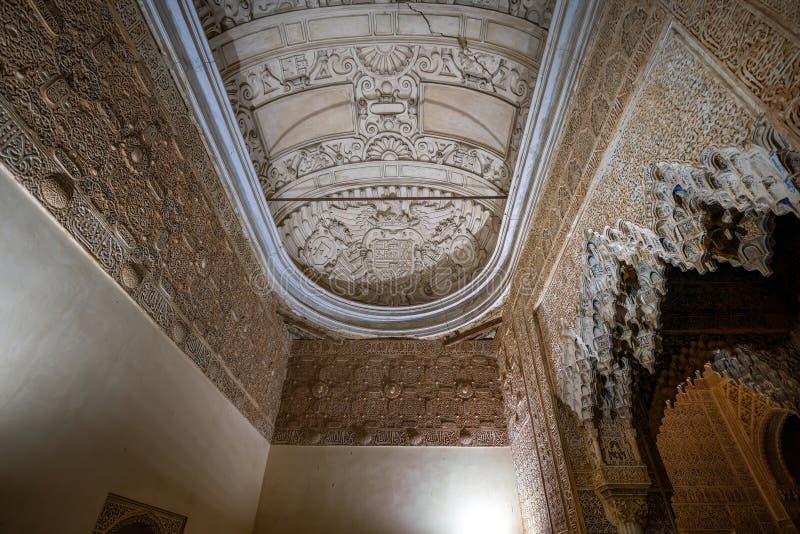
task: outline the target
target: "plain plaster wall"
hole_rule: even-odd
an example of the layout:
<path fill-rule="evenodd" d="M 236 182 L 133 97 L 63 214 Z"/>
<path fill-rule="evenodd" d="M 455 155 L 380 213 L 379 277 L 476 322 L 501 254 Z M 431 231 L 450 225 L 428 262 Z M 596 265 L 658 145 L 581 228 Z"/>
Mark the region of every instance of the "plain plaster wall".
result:
<path fill-rule="evenodd" d="M 255 532 L 261 534 L 514 534 L 522 533 L 511 454 L 508 448 L 434 447 L 346 447 L 327 446 L 307 447 L 274 445 L 270 451 Z"/>
<path fill-rule="evenodd" d="M 266 441 L 194 365 L 26 192 L 0 168 L 0 532 L 11 534 L 90 533 L 108 491 L 188 516 L 186 533 L 251 534 L 269 447 Z"/>

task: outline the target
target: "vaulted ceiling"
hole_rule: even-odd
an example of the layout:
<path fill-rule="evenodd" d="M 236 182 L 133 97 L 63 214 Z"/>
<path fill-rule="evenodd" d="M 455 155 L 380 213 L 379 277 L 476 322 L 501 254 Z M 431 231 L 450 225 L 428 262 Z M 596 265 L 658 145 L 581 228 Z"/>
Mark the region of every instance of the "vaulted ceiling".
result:
<path fill-rule="evenodd" d="M 264 194 L 286 251 L 304 274 L 324 289 L 346 299 L 379 306 L 409 306 L 438 300 L 461 289 L 483 269 L 494 251 L 547 32 L 530 21 L 491 10 L 454 7 L 376 4 L 314 9 L 297 9 L 306 5 L 270 3 L 226 10 L 212 4 L 198 9 Z M 529 12 L 540 24 L 546 22 L 546 2 Z"/>
<path fill-rule="evenodd" d="M 545 169 L 563 121 L 563 115 L 591 29 L 595 3 L 530 0 L 519 2 L 473 0 L 448 4 L 421 2 L 336 2 L 335 6 L 313 2 L 248 2 L 196 0 L 192 6 L 182 0 L 176 10 L 152 3 L 166 53 L 174 59 L 177 79 L 190 102 L 246 235 L 264 267 L 251 281 L 276 294 L 288 316 L 334 336 L 407 336 L 427 338 L 474 331 L 494 317 L 509 287 Z"/>

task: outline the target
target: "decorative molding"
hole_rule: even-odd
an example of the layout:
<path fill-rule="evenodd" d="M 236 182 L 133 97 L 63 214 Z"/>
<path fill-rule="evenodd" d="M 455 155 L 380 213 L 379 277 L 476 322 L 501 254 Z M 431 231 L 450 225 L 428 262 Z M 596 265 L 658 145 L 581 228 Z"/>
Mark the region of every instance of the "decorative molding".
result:
<path fill-rule="evenodd" d="M 579 532 L 581 528 L 581 520 L 576 503 L 578 499 L 565 457 L 565 448 L 556 417 L 555 398 L 552 391 L 540 342 L 536 316 L 526 310 L 516 314 L 507 321 L 499 338 L 498 361 L 513 461 L 515 466 L 525 531 Z"/>
<path fill-rule="evenodd" d="M 367 2 L 348 0 L 290 0 L 286 1 L 262 0 L 251 1 L 239 0 L 232 1 L 208 0 L 193 0 L 203 28 L 209 39 L 238 26 L 263 17 L 269 17 L 286 12 L 333 6 L 362 4 Z M 453 0 L 446 3 L 462 6 L 469 6 L 504 13 L 527 20 L 545 29 L 550 22 L 555 2 L 554 0 Z M 385 3 L 378 0 L 369 0 L 377 4 Z M 413 0 L 417 3 L 425 3 L 425 1 Z M 428 0 L 429 3 L 440 3 L 433 0 Z"/>
<path fill-rule="evenodd" d="M 273 443 L 280 444 L 309 445 L 508 446 L 502 415 L 502 404 L 496 363 L 492 353 L 492 341 L 464 341 L 455 347 L 444 347 L 438 342 L 400 340 L 360 341 L 338 343 L 325 341 L 294 341 Z"/>
<path fill-rule="evenodd" d="M 493 253 L 517 154 L 546 33 L 528 23 L 486 11 L 453 8 L 398 6 L 366 5 L 347 9 L 320 9 L 268 17 L 269 26 L 256 21 L 213 39 L 211 45 L 255 169 L 288 254 L 312 281 L 341 298 L 376 306 L 405 307 L 436 301 L 461 289 L 479 273 Z M 380 232 L 381 250 L 375 250 L 365 237 Z M 253 43 L 251 35 L 278 31 L 282 31 Z M 435 228 L 427 224 L 431 210 L 437 213 Z M 501 38 L 496 30 L 501 27 L 516 38 Z M 476 205 L 469 197 L 490 196 Z M 332 35 L 331 23 L 343 28 Z M 343 197 L 353 202 L 334 202 Z"/>
<path fill-rule="evenodd" d="M 141 525 L 156 534 L 183 534 L 186 525 L 187 517 L 126 498 L 109 492 L 91 534 L 113 534 L 126 527 L 137 525 Z"/>

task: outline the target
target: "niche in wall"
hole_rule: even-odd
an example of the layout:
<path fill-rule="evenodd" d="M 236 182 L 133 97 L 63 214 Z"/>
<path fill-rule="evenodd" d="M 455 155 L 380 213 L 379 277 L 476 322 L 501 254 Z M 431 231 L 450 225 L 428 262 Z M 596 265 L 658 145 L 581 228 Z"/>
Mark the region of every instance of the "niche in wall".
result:
<path fill-rule="evenodd" d="M 99 515 L 92 534 L 182 534 L 187 521 L 187 517 L 159 508 L 129 499 L 113 493 L 109 493 Z"/>

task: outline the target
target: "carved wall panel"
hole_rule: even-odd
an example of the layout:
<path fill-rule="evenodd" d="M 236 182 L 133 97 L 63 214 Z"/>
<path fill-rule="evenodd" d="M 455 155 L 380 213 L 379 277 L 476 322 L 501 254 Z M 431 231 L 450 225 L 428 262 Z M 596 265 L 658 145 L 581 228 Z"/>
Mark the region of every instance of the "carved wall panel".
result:
<path fill-rule="evenodd" d="M 520 312 L 506 326 L 502 335 L 498 356 L 513 459 L 517 475 L 517 482 L 526 532 L 580 532 L 581 525 L 575 501 L 576 497 L 566 461 L 565 450 L 574 445 L 564 446 L 558 426 L 555 402 L 536 329 L 536 319 L 528 313 Z"/>
<path fill-rule="evenodd" d="M 127 527 L 142 526 L 149 529 L 155 534 L 179 534 L 183 533 L 187 521 L 187 517 L 142 503 L 111 493 L 107 497 L 93 530 L 91 534 L 112 534 Z"/>
<path fill-rule="evenodd" d="M 321 445 L 508 446 L 497 366 L 490 341 L 465 341 L 450 347 L 443 347 L 439 342 L 374 340 L 336 342 L 294 341 L 273 443 L 286 444 Z"/>
<path fill-rule="evenodd" d="M 288 349 L 287 332 L 276 314 L 273 301 L 250 282 L 261 273 L 189 113 L 136 3 L 124 0 L 112 5 L 106 2 L 55 3 L 5 2 L 0 10 L 0 38 L 4 51 L 0 72 L 0 161 L 162 328 L 206 374 L 232 403 L 269 439 L 275 417 Z"/>
<path fill-rule="evenodd" d="M 565 129 L 535 217 L 525 255 L 532 266 L 525 271 L 536 273 L 538 281 L 526 283 L 527 290 L 539 294 L 558 263 L 560 244 L 569 238 L 568 233 L 603 157 L 613 143 L 625 106 L 634 91 L 637 74 L 648 58 L 648 52 L 664 24 L 669 19 L 679 22 L 699 45 L 702 55 L 717 66 L 721 74 L 742 90 L 756 107 L 767 113 L 768 119 L 793 145 L 800 142 L 797 114 L 800 107 L 800 35 L 791 21 L 798 17 L 798 9 L 794 2 L 749 2 L 744 0 L 721 5 L 701 1 L 649 3 L 645 6 L 640 2 L 612 2 L 607 9 L 608 16 L 598 34 L 595 50 L 581 81 L 575 107 Z M 696 141 L 702 146 L 702 138 L 694 137 L 698 131 L 693 129 L 677 132 L 675 141 L 680 148 L 673 155 L 682 159 L 696 159 L 699 155 L 683 149 Z M 651 109 L 665 119 L 671 115 L 666 107 L 657 105 Z M 730 131 L 716 141 L 722 143 L 739 141 Z M 645 18 L 648 9 L 654 10 L 656 24 Z M 617 81 L 621 90 L 616 92 L 616 87 L 603 80 Z M 645 46 L 636 53 L 637 40 Z M 601 226 L 613 223 L 613 218 L 604 222 Z M 663 125 L 671 131 L 674 123 Z M 687 98 L 684 102 L 704 101 Z M 649 146 L 645 142 L 638 150 Z M 666 139 L 662 130 L 660 139 Z"/>
<path fill-rule="evenodd" d="M 533 24 L 486 10 L 405 5 L 392 7 L 363 5 L 339 10 L 307 10 L 273 15 L 243 24 L 212 38 L 210 43 L 270 210 L 288 253 L 306 276 L 328 291 L 351 300 L 379 306 L 405 306 L 435 301 L 454 293 L 472 281 L 493 255 L 530 104 L 546 32 Z"/>
<path fill-rule="evenodd" d="M 732 75 L 678 25 L 667 30 L 667 23 L 675 18 L 664 5 L 635 2 L 609 2 L 605 8 L 587 64 L 578 87 L 574 107 L 568 116 L 558 149 L 551 164 L 507 306 L 509 315 L 535 305 L 542 320 L 543 348 L 558 377 L 562 375 L 561 353 L 570 346 L 561 347 L 562 318 L 571 322 L 575 315 L 573 294 L 587 260 L 585 229 L 611 226 L 621 217 L 643 227 L 647 222 L 645 170 L 652 161 L 699 161 L 708 146 L 741 143 L 755 127 L 760 101 L 741 98 L 745 92 L 730 90 Z M 569 451 L 569 463 L 580 491 L 595 491 L 580 466 L 587 466 L 597 455 L 591 448 L 591 438 L 581 445 L 582 425 L 568 407 L 560 418 L 560 432 L 578 446 Z M 757 45 L 770 55 L 775 39 L 761 40 L 758 31 L 750 28 L 746 37 L 740 31 L 735 36 Z M 609 282 L 637 281 L 635 269 L 625 269 Z M 715 14 L 710 8 L 700 16 L 706 29 L 712 27 Z M 593 523 L 592 515 L 583 513 L 589 531 L 603 531 L 602 523 Z M 604 391 L 579 390 L 578 396 L 599 397 Z M 777 27 L 773 18 L 763 16 L 764 25 Z M 784 121 L 776 121 L 782 134 L 789 134 Z M 585 350 L 585 342 L 574 346 L 574 350 Z M 590 366 L 581 372 L 597 372 Z"/>
<path fill-rule="evenodd" d="M 575 322 L 564 322 L 564 338 L 559 375 L 562 399 L 586 420 L 594 417 L 596 408 L 601 408 L 606 417 L 612 414 L 629 418 L 631 407 L 631 364 L 635 361 L 652 373 L 660 321 L 660 301 L 666 291 L 664 284 L 664 264 L 669 263 L 682 269 L 694 269 L 701 273 L 715 269 L 719 260 L 767 275 L 772 271 L 766 266 L 771 256 L 770 235 L 766 222 L 771 215 L 800 214 L 799 170 L 794 168 L 799 158 L 779 138 L 767 134 L 768 147 L 752 143 L 736 147 L 712 148 L 706 152 L 703 167 L 682 163 L 658 163 L 649 167 L 647 175 L 650 185 L 646 203 L 651 211 L 654 231 L 623 221 L 599 234 L 589 231 L 587 264 L 582 277 Z M 761 133 L 769 128 L 759 126 L 755 140 L 762 143 Z"/>
<path fill-rule="evenodd" d="M 672 503 L 679 529 L 683 531 L 730 529 L 745 532 L 796 532 L 777 492 L 774 479 L 769 473 L 763 459 L 764 427 L 771 414 L 781 409 L 768 399 L 731 380 L 722 378 L 708 366 L 702 375 L 680 387 L 675 404 L 668 404 L 658 438 L 658 447 L 674 489 Z"/>
<path fill-rule="evenodd" d="M 577 210 L 602 159 L 603 153 L 617 134 L 623 112 L 638 86 L 640 73 L 648 62 L 655 44 L 668 18 L 666 11 L 658 2 L 648 2 L 615 0 L 607 3 L 594 35 L 594 40 L 582 73 L 558 146 L 546 175 L 541 197 L 536 207 L 528 236 L 520 261 L 520 265 L 510 299 L 513 303 L 516 292 L 519 296 L 541 293 L 549 272 L 554 266 L 555 257 L 561 244 L 568 239 L 569 223 L 575 218 Z"/>
<path fill-rule="evenodd" d="M 561 318 L 571 321 L 575 317 L 574 302 L 570 297 L 586 263 L 586 238 L 578 234 L 588 228 L 602 228 L 613 225 L 620 217 L 642 226 L 646 221 L 646 200 L 645 171 L 652 161 L 671 161 L 677 158 L 698 161 L 709 145 L 741 142 L 754 131 L 755 117 L 716 77 L 715 73 L 697 56 L 679 34 L 669 32 L 662 41 L 639 91 L 628 112 L 629 116 L 605 167 L 597 177 L 597 182 L 576 226 L 579 230 L 568 242 L 559 263 L 559 272 L 552 280 L 541 301 L 544 337 L 555 355 L 560 355 Z M 553 362 L 558 376 L 561 372 L 560 357 Z M 694 102 L 691 111 L 683 105 L 686 101 Z"/>
<path fill-rule="evenodd" d="M 260 0 L 253 1 L 237 0 L 232 1 L 214 0 L 195 0 L 194 3 L 204 29 L 209 39 L 238 25 L 270 15 L 291 11 L 323 7 L 362 4 L 367 2 L 356 0 Z M 554 0 L 452 0 L 445 3 L 474 7 L 496 11 L 525 19 L 543 28 L 548 26 L 555 2 Z M 427 0 L 431 3 L 444 3 L 434 0 Z M 369 0 L 375 3 L 386 3 L 376 0 Z M 425 0 L 414 0 L 425 4 Z"/>

